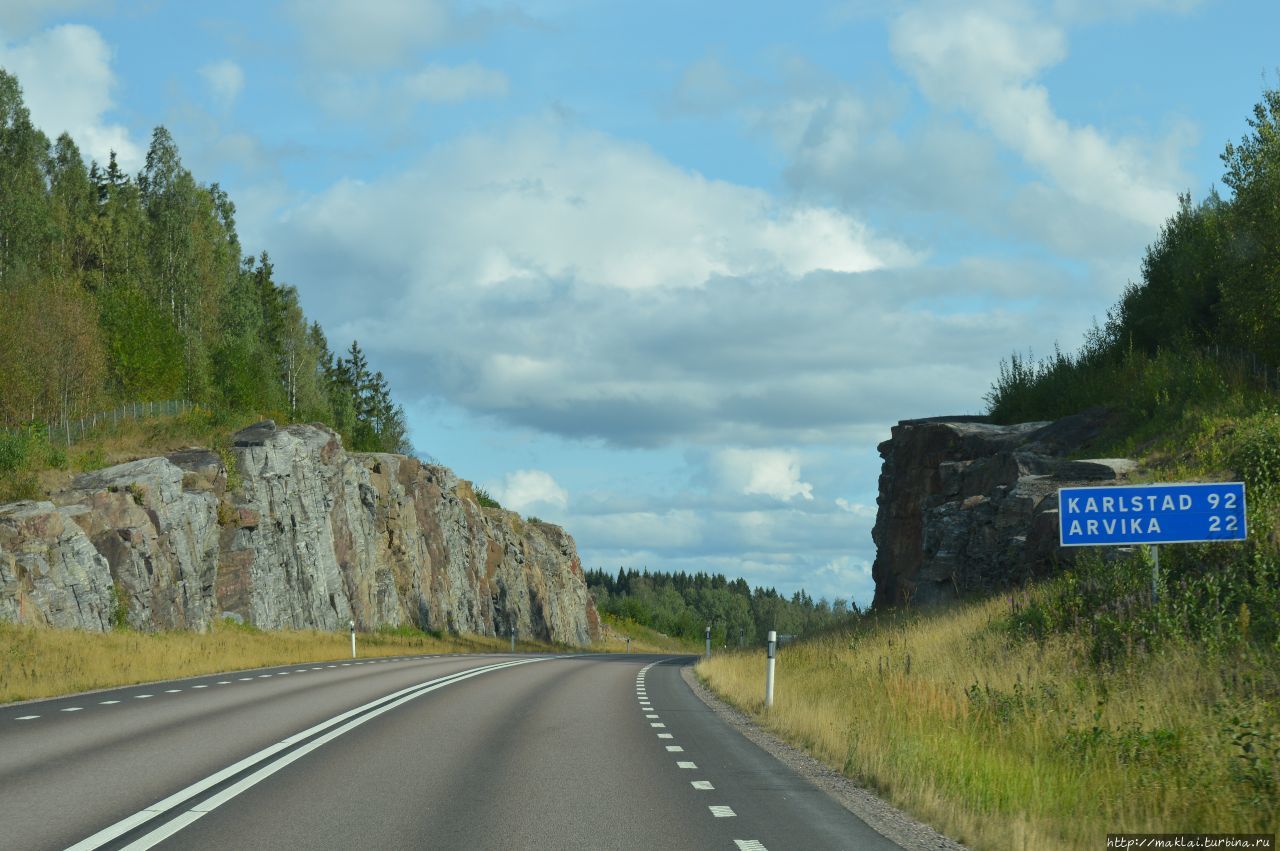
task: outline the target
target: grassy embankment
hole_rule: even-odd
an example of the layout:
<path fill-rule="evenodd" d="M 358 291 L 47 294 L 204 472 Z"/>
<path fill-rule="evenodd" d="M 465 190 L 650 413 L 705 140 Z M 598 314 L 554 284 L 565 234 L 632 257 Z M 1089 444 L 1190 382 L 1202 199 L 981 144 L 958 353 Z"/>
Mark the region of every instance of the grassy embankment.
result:
<path fill-rule="evenodd" d="M 1244 478 L 1248 485 L 1250 543 L 1162 547 L 1163 582 L 1158 603 L 1151 604 L 1146 555 L 1110 564 L 1093 555 L 1063 575 L 996 598 L 966 601 L 946 610 L 867 617 L 860 625 L 780 650 L 775 706 L 763 711 L 763 653 L 728 654 L 701 663 L 696 670 L 710 686 L 770 729 L 953 837 L 982 849 L 1102 848 L 1107 832 L 1274 832 L 1280 825 L 1280 447 L 1280 418 L 1271 399 L 1247 391 L 1215 409 L 1188 410 L 1170 417 L 1160 438 L 1146 421 L 1127 429 L 1093 457 L 1131 452 L 1145 458 L 1150 478 L 1158 480 Z"/>
<path fill-rule="evenodd" d="M 28 499 L 46 499 L 51 494 L 68 487 L 76 474 L 136 459 L 161 455 L 178 449 L 195 446 L 211 448 L 229 458 L 230 436 L 240 429 L 264 418 L 256 413 L 214 413 L 207 408 L 199 407 L 185 414 L 138 420 L 125 420 L 115 425 L 103 424 L 87 438 L 68 447 L 50 442 L 40 434 L 24 433 L 13 435 L 0 432 L 0 502 Z"/>
<path fill-rule="evenodd" d="M 174 631 L 153 633 L 119 630 L 101 634 L 0 623 L 0 703 L 59 695 L 130 684 L 251 668 L 351 658 L 349 632 L 289 631 L 264 631 L 228 623 L 218 624 L 208 633 Z M 484 636 L 425 633 L 408 627 L 356 634 L 359 658 L 399 655 L 454 653 L 509 653 L 509 639 Z M 517 652 L 566 652 L 578 649 L 544 642 L 517 641 Z"/>
<path fill-rule="evenodd" d="M 206 634 L 179 631 L 148 633 L 122 629 L 103 634 L 0 623 L 0 704 L 130 684 L 234 670 L 350 658 L 349 632 L 265 631 L 223 622 Z M 404 627 L 357 634 L 358 654 L 363 658 L 391 655 L 455 653 L 500 653 L 510 651 L 509 638 L 429 633 Z M 605 636 L 586 649 L 535 641 L 517 641 L 517 652 L 626 652 L 625 635 L 632 636 L 632 653 L 691 653 L 696 649 L 631 622 L 605 616 Z"/>
<path fill-rule="evenodd" d="M 607 613 L 600 612 L 603 637 L 593 645 L 593 649 L 601 652 L 620 653 L 628 652 L 626 637 L 631 637 L 630 652 L 635 653 L 698 654 L 702 648 L 695 643 L 666 635 L 629 619 Z"/>

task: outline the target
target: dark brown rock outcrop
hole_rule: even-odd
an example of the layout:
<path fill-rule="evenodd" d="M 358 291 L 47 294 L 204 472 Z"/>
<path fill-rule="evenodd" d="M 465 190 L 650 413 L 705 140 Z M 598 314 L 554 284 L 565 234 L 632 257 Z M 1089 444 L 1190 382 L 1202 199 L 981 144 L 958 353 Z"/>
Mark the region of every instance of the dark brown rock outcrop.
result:
<path fill-rule="evenodd" d="M 1052 571 L 1059 563 L 1072 558 L 1072 551 L 1058 546 L 1057 491 L 1060 487 L 1123 480 L 1137 467 L 1127 459 L 1068 460 L 1065 456 L 1080 453 L 1107 426 L 1107 411 L 1095 409 L 1057 421 L 998 426 L 983 416 L 905 420 L 893 428 L 891 438 L 878 446 L 883 462 L 879 485 L 877 520 L 872 535 L 878 550 L 873 567 L 874 607 L 933 604 L 969 592 L 996 590 Z"/>

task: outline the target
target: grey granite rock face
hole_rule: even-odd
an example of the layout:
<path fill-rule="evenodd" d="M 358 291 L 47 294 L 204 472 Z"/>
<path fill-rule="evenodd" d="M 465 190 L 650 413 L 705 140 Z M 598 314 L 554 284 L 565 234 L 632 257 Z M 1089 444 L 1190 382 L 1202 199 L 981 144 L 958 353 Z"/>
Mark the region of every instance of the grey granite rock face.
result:
<path fill-rule="evenodd" d="M 479 507 L 469 484 L 447 469 L 398 455 L 345 453 L 335 432 L 320 426 L 277 427 L 267 421 L 240 432 L 232 440 L 230 476 L 218 454 L 196 448 L 81 475 L 56 503 L 0 505 L 0 619 L 100 630 L 110 627 L 117 599 L 125 603 L 129 623 L 138 628 L 207 628 L 215 617 L 227 617 L 263 628 L 343 629 L 351 619 L 362 629 L 401 625 L 494 635 L 511 633 L 580 646 L 598 635 L 598 623 L 572 539 L 560 527 L 523 521 L 515 513 Z"/>
<path fill-rule="evenodd" d="M 1123 483 L 1138 467 L 1129 459 L 1066 460 L 1063 456 L 1078 452 L 1100 433 L 1107 423 L 1106 411 L 1092 410 L 1051 423 L 1040 422 L 1003 426 L 975 417 L 901 421 L 892 431 L 892 438 L 879 446 L 883 462 L 873 538 L 878 548 L 872 574 L 877 586 L 873 606 L 929 605 L 973 591 L 990 591 L 1046 574 L 1073 558 L 1075 550 L 1058 547 L 1057 489 L 1074 485 Z"/>

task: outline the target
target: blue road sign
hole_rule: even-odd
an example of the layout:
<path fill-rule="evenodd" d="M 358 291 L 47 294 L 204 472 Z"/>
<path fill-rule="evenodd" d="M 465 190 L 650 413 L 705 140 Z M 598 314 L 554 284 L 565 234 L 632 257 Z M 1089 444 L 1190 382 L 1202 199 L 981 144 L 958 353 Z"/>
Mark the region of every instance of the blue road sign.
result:
<path fill-rule="evenodd" d="M 1064 546 L 1183 543 L 1211 541 L 1237 541 L 1246 539 L 1245 488 L 1242 482 L 1228 483 L 1188 483 L 1133 486 L 1063 488 L 1059 490 L 1060 544 Z"/>

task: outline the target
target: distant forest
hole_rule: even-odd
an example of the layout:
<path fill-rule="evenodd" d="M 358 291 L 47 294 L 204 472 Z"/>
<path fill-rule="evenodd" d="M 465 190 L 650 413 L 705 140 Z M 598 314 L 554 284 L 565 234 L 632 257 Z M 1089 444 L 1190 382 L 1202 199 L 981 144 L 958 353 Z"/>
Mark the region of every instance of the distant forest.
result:
<path fill-rule="evenodd" d="M 626 618 L 671 636 L 701 641 L 709 624 L 715 646 L 758 645 L 764 641 L 768 630 L 799 636 L 812 634 L 848 621 L 859 614 L 857 606 L 839 598 L 830 604 L 824 599 L 816 602 L 802 590 L 788 599 L 773 589 L 750 588 L 743 578 L 731 580 L 720 574 L 655 572 L 620 569 L 616 575 L 602 570 L 586 571 L 586 581 L 600 611 Z"/>
<path fill-rule="evenodd" d="M 370 451 L 406 451 L 405 418 L 381 372 L 371 371 L 357 341 L 336 356 L 319 325 L 306 319 L 295 288 L 277 281 L 267 252 L 245 257 L 235 227 L 235 205 L 218 183 L 200 184 L 182 164 L 174 139 L 163 126 L 153 132 L 143 169 L 136 176 L 122 173 L 113 151 L 107 164 L 85 163 L 75 141 L 65 132 L 53 143 L 32 125 L 17 78 L 0 68 L 0 427 L 62 422 L 120 403 L 184 399 L 221 411 L 252 412 L 288 421 L 324 421 L 342 433 L 349 448 Z"/>

